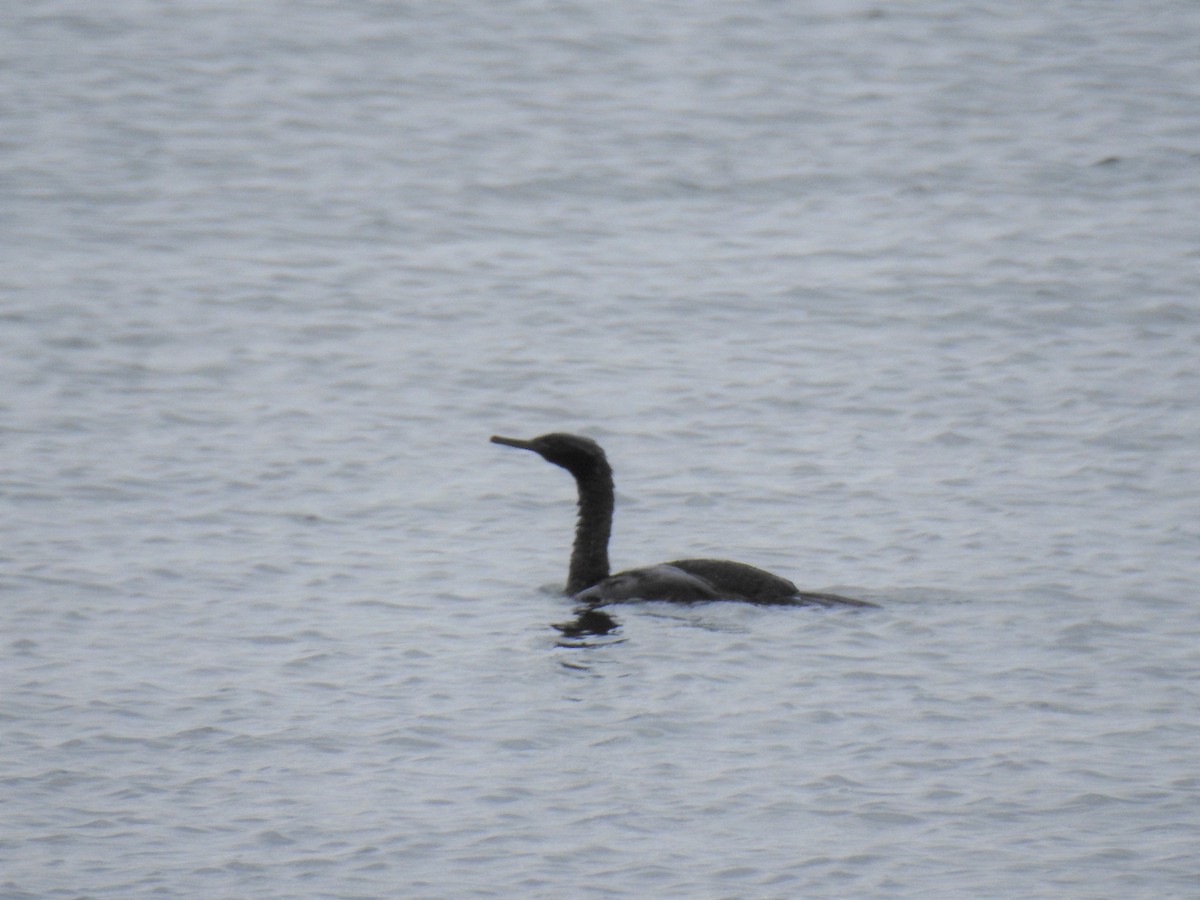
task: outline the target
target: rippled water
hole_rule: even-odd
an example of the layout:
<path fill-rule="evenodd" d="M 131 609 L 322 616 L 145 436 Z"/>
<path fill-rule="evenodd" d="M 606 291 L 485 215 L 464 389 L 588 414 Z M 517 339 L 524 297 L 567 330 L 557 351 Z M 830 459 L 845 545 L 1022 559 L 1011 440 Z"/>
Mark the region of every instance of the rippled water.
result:
<path fill-rule="evenodd" d="M 4 14 L 0 38 L 0 377 L 0 594 L 0 896 L 514 897 L 1191 896 L 1197 884 L 1200 468 L 1199 56 L 1200 8 L 1187 4 L 633 4 L 163 3 L 50 0 Z M 864 611 L 631 604 L 608 635 L 563 635 L 573 487 L 560 470 L 486 442 L 491 433 L 529 435 L 578 429 L 605 444 L 618 476 L 615 566 L 713 554 L 764 566 L 808 587 L 870 597 L 883 608 Z"/>

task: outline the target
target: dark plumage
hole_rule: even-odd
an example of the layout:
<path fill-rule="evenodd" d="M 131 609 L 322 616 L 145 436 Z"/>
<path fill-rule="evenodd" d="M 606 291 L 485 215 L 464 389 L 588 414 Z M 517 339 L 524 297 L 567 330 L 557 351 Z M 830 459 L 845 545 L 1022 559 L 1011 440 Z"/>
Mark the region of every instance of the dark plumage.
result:
<path fill-rule="evenodd" d="M 868 602 L 826 593 L 802 592 L 790 581 L 747 564 L 718 559 L 686 559 L 609 575 L 608 547 L 614 509 L 613 473 L 602 448 L 590 438 L 564 433 L 551 433 L 529 440 L 492 436 L 493 443 L 530 450 L 571 473 L 577 482 L 579 514 L 565 593 L 592 607 L 629 600 L 663 600 L 683 602 L 729 600 L 778 605 L 875 606 Z"/>

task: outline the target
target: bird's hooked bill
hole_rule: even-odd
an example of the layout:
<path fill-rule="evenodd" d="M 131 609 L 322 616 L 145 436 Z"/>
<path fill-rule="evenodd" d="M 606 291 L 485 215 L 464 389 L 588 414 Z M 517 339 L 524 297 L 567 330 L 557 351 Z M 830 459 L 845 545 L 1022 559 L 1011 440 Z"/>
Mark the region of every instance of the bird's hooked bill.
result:
<path fill-rule="evenodd" d="M 532 449 L 531 442 L 527 440 L 506 437 L 494 435 L 489 439 L 493 443 L 524 449 Z"/>

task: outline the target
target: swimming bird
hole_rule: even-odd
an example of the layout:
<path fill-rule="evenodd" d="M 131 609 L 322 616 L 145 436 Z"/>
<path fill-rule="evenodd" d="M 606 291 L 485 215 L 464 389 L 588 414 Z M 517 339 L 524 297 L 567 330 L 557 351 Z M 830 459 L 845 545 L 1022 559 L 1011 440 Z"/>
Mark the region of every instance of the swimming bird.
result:
<path fill-rule="evenodd" d="M 547 461 L 566 469 L 576 480 L 578 495 L 578 518 L 565 593 L 591 607 L 631 600 L 661 600 L 683 602 L 730 600 L 759 604 L 875 607 L 873 603 L 828 593 L 800 591 L 791 581 L 747 564 L 720 559 L 686 559 L 610 574 L 608 548 L 614 510 L 614 486 L 612 469 L 602 448 L 588 437 L 565 433 L 551 433 L 527 440 L 492 435 L 492 443 L 533 451 Z"/>

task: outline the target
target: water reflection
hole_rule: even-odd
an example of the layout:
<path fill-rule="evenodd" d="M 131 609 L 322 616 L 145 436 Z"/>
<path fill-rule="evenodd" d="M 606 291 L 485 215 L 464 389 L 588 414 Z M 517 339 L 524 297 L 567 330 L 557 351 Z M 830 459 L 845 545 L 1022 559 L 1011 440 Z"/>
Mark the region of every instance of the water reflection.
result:
<path fill-rule="evenodd" d="M 554 623 L 553 627 L 559 631 L 565 638 L 585 638 L 591 636 L 606 636 L 620 627 L 620 623 L 604 611 L 588 607 L 580 607 L 575 610 L 575 617 L 567 622 Z M 571 646 L 577 646 L 574 642 Z"/>

